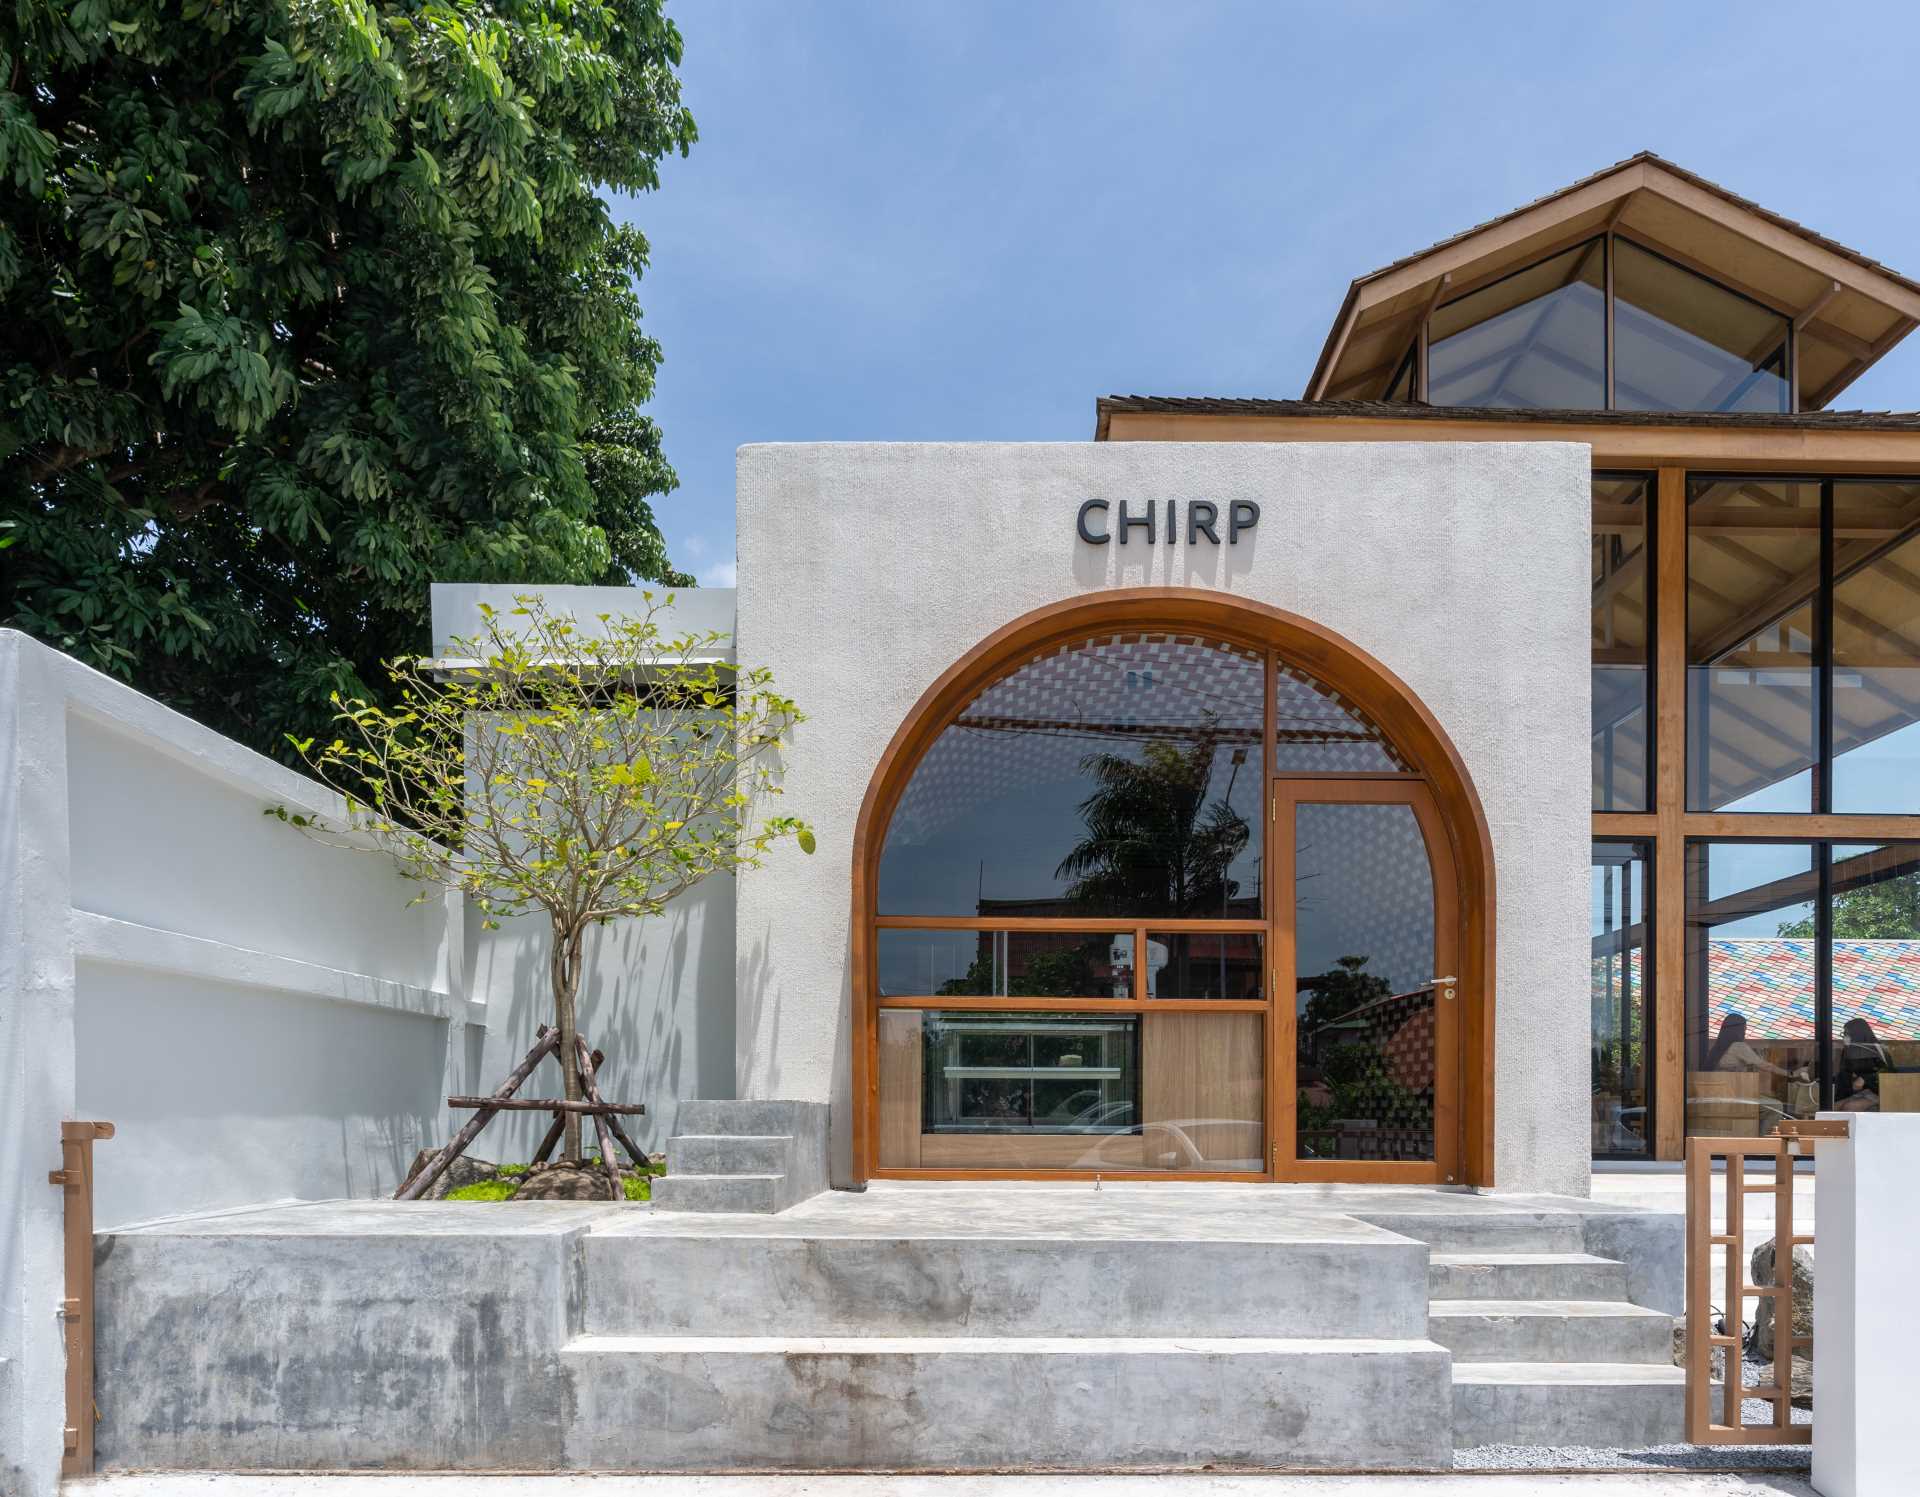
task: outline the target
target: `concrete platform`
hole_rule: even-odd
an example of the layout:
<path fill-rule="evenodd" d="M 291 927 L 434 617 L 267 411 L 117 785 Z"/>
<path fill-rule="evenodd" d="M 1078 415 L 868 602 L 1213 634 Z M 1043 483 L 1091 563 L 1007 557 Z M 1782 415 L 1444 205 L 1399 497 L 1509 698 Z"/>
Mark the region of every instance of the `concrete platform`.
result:
<path fill-rule="evenodd" d="M 620 1203 L 314 1203 L 127 1227 L 97 1239 L 102 1469 L 775 1469 L 1071 1467 L 1445 1467 L 1457 1440 L 1463 1396 L 1429 1314 L 1450 1321 L 1488 1359 L 1523 1360 L 1510 1335 L 1486 1333 L 1488 1294 L 1432 1297 L 1432 1244 L 1445 1243 L 1442 1276 L 1459 1287 L 1647 1282 L 1678 1299 L 1679 1222 L 1579 1201 L 1430 1190 L 1187 1184 L 888 1184 L 860 1193 L 824 1193 L 773 1215 L 704 1214 Z M 1559 1352 L 1564 1315 L 1521 1306 L 1526 1345 Z M 1472 1428 L 1484 1436 L 1513 1399 L 1469 1395 Z M 1640 1326 L 1662 1317 L 1616 1304 L 1595 1313 Z"/>

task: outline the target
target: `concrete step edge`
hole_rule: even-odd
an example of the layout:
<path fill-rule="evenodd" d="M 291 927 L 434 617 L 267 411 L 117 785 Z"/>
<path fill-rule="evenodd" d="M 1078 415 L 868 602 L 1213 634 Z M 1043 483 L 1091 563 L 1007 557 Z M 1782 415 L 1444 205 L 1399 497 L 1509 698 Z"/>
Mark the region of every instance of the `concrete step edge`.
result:
<path fill-rule="evenodd" d="M 692 1354 L 862 1356 L 931 1353 L 1073 1354 L 1306 1355 L 1404 1355 L 1411 1352 L 1443 1354 L 1445 1349 L 1430 1341 L 1417 1339 L 1333 1338 L 1042 1336 L 733 1336 L 665 1335 L 593 1332 L 572 1336 L 561 1348 L 565 1353 L 608 1355 Z"/>
<path fill-rule="evenodd" d="M 1518 1252 L 1510 1253 L 1449 1250 L 1431 1252 L 1429 1262 L 1436 1266 L 1574 1266 L 1589 1267 L 1624 1266 L 1620 1261 L 1581 1252 Z"/>
<path fill-rule="evenodd" d="M 1622 1300 L 1568 1300 L 1438 1299 L 1430 1302 L 1429 1315 L 1435 1318 L 1501 1317 L 1575 1320 L 1585 1318 L 1672 1320 L 1671 1316 Z"/>
<path fill-rule="evenodd" d="M 694 1182 L 718 1181 L 737 1182 L 781 1182 L 787 1177 L 783 1173 L 723 1174 L 681 1172 L 657 1177 L 655 1187 L 668 1180 Z"/>
<path fill-rule="evenodd" d="M 1455 1385 L 1601 1386 L 1685 1386 L 1686 1374 L 1682 1368 L 1661 1364 L 1615 1363 L 1454 1362 L 1453 1377 Z"/>

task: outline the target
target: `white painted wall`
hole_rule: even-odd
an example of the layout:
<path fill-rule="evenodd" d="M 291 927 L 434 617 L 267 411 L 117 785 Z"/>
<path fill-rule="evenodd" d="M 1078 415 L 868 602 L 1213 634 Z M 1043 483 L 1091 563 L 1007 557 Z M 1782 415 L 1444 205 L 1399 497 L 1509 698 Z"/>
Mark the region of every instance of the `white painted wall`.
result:
<path fill-rule="evenodd" d="M 408 909 L 412 893 L 380 858 L 322 846 L 262 812 L 268 805 L 339 814 L 323 788 L 22 635 L 0 630 L 0 1203 L 0 1490 L 49 1491 L 61 1452 L 63 1349 L 54 1309 L 62 1293 L 62 1193 L 45 1179 L 60 1163 L 59 1122 L 80 1117 L 114 1122 L 117 1137 L 96 1145 L 96 1221 L 100 1225 L 276 1199 L 390 1193 L 417 1149 L 448 1134 L 445 1090 L 476 1083 L 469 1066 L 461 905 L 445 896 Z"/>
<path fill-rule="evenodd" d="M 326 789 L 26 637 L 0 629 L 0 1492 L 50 1493 L 59 1462 L 64 1356 L 55 1307 L 62 1294 L 62 1196 L 45 1178 L 60 1163 L 59 1122 L 79 1118 L 113 1121 L 117 1137 L 96 1145 L 96 1220 L 99 1227 L 265 1201 L 390 1195 L 419 1148 L 443 1142 L 468 1113 L 450 1114 L 445 1094 L 486 1090 L 517 1061 L 547 1013 L 545 929 L 529 921 L 488 933 L 456 896 L 437 894 L 421 905 L 382 857 L 326 846 L 262 812 L 275 805 L 339 818 L 342 807 Z M 679 1098 L 733 1095 L 733 885 L 716 878 L 650 922 L 626 922 L 595 933 L 584 1011 L 613 1093 L 650 1106 L 635 1140 L 661 1146 Z M 545 1118 L 489 1127 L 475 1154 L 525 1159 Z M 701 607 L 730 627 L 730 602 L 710 599 Z M 529 1090 L 558 1092 L 552 1069 Z"/>
<path fill-rule="evenodd" d="M 1419 694 L 1461 751 L 1489 816 L 1497 874 L 1496 1171 L 1501 1188 L 1587 1192 L 1590 449 L 1562 444 L 1103 444 L 754 446 L 741 449 L 738 465 L 738 660 L 767 668 L 809 715 L 788 757 L 786 809 L 817 826 L 821 852 L 811 860 L 783 851 L 739 881 L 737 1076 L 741 1096 L 831 1101 L 837 1177 L 850 1169 L 850 838 L 862 798 L 883 748 L 927 685 L 984 636 L 1037 607 L 1120 585 L 1213 587 L 1301 614 L 1372 652 Z M 1252 499 L 1263 507 L 1259 527 L 1237 545 L 1086 545 L 1074 536 L 1076 509 L 1085 498 L 1161 501 Z"/>
<path fill-rule="evenodd" d="M 1920 1447 L 1913 1439 L 1911 1420 L 1920 1384 L 1911 1349 L 1912 1247 L 1920 1237 L 1920 1196 L 1912 1187 L 1920 1165 L 1920 1114 L 1838 1113 L 1821 1115 L 1847 1120 L 1851 1137 L 1818 1143 L 1821 1209 L 1814 1288 L 1813 1373 L 1818 1402 L 1813 1428 L 1813 1486 L 1824 1497 L 1907 1497 L 1920 1489 Z"/>

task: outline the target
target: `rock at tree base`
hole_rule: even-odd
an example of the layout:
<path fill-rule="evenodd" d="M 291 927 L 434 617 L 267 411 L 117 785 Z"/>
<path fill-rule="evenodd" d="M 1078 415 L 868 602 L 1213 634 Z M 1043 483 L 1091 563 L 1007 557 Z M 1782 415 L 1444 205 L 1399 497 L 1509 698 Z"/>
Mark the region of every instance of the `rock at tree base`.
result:
<path fill-rule="evenodd" d="M 1806 1247 L 1797 1247 L 1792 1253 L 1793 1336 L 1806 1337 L 1813 1334 L 1814 1257 Z M 1770 1361 L 1775 1353 L 1774 1322 L 1774 1298 L 1764 1295 L 1755 1301 L 1754 1355 Z M 1772 1286 L 1775 1281 L 1775 1243 L 1770 1240 L 1755 1247 L 1751 1259 L 1751 1282 L 1757 1286 Z"/>
<path fill-rule="evenodd" d="M 603 1168 L 574 1161 L 567 1161 L 533 1168 L 523 1177 L 513 1201 L 544 1200 L 603 1201 L 625 1198 L 616 1194 Z"/>
<path fill-rule="evenodd" d="M 421 1199 L 430 1200 L 442 1200 L 453 1190 L 494 1178 L 498 1168 L 496 1163 L 463 1154 L 450 1165 Z M 441 1151 L 437 1148 L 422 1149 L 415 1157 L 407 1173 L 406 1179 L 409 1184 Z"/>

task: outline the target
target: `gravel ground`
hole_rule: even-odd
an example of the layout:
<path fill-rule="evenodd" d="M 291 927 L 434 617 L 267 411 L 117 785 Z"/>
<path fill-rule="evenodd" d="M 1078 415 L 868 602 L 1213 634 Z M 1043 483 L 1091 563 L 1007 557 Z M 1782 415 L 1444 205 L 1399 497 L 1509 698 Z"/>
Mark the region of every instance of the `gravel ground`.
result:
<path fill-rule="evenodd" d="M 1811 1449 L 1807 1446 L 1702 1446 L 1674 1444 L 1629 1451 L 1586 1447 L 1484 1446 L 1455 1452 L 1456 1471 L 1651 1471 L 1726 1470 L 1806 1472 L 1811 1468 Z"/>

